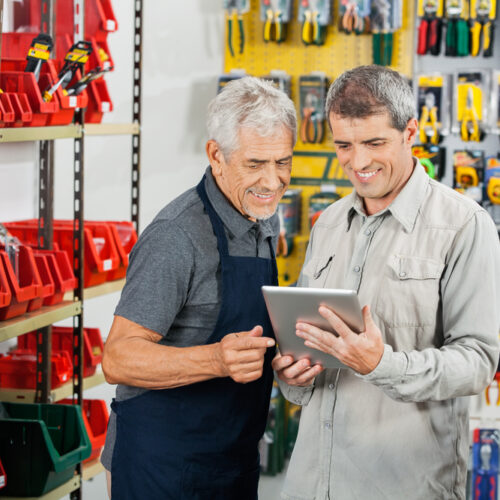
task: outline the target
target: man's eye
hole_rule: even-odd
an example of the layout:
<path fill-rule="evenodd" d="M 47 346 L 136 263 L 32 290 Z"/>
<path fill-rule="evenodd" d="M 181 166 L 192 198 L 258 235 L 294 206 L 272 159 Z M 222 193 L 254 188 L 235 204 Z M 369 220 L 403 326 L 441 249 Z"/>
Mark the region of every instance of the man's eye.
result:
<path fill-rule="evenodd" d="M 341 150 L 347 150 L 349 147 L 349 145 L 345 145 L 344 144 L 340 145 L 336 145 L 336 149 Z"/>
<path fill-rule="evenodd" d="M 370 146 L 377 147 L 381 146 L 385 143 L 381 142 L 373 142 L 375 143 L 370 143 Z"/>

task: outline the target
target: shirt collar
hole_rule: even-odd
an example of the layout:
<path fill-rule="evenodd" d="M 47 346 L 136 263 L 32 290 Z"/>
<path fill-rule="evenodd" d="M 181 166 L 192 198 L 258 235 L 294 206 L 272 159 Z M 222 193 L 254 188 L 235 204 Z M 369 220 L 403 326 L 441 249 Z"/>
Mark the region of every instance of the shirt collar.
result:
<path fill-rule="evenodd" d="M 252 230 L 260 230 L 263 238 L 279 234 L 279 220 L 276 213 L 268 219 L 262 221 L 254 222 L 246 218 L 237 210 L 233 206 L 219 188 L 212 174 L 210 165 L 205 172 L 206 177 L 205 182 L 205 186 L 209 200 L 228 231 L 228 236 L 232 239 L 241 237 L 246 233 Z"/>
<path fill-rule="evenodd" d="M 376 214 L 376 216 L 380 216 L 389 211 L 399 221 L 406 231 L 410 232 L 413 230 L 420 207 L 423 201 L 427 187 L 429 183 L 429 178 L 420 162 L 414 157 L 413 159 L 415 167 L 409 179 L 399 194 L 387 208 Z M 353 219 L 356 214 L 366 216 L 362 200 L 354 190 L 349 196 L 351 197 L 350 206 L 347 215 L 348 230 L 349 230 Z"/>

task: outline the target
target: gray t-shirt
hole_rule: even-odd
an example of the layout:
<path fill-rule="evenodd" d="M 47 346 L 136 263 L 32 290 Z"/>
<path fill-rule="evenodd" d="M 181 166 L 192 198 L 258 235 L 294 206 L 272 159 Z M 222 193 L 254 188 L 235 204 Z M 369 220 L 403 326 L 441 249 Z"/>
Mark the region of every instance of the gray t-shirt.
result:
<path fill-rule="evenodd" d="M 185 347 L 205 344 L 215 327 L 221 304 L 220 260 L 216 240 L 209 217 L 195 188 L 191 188 L 163 208 L 149 226 L 145 229 L 131 252 L 125 287 L 114 313 L 162 335 L 161 344 L 179 347 Z M 265 221 L 253 222 L 241 215 L 229 202 L 219 189 L 208 166 L 205 184 L 208 198 L 224 224 L 230 255 L 237 256 L 270 258 L 270 251 L 267 237 L 271 238 L 275 249 L 279 232 L 279 222 L 277 214 Z M 101 460 L 106 469 L 111 470 L 111 461 L 116 432 L 116 415 L 111 412 L 106 441 Z M 119 401 L 142 394 L 146 389 L 118 384 L 115 397 Z"/>

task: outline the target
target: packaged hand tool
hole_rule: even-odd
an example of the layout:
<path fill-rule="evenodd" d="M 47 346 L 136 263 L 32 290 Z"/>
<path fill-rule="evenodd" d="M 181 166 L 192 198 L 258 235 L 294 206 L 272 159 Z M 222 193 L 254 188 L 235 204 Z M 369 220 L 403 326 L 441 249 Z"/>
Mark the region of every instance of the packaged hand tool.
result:
<path fill-rule="evenodd" d="M 354 33 L 358 35 L 369 32 L 370 23 L 369 21 L 370 11 L 370 0 L 340 0 L 338 3 L 338 7 L 339 31 L 348 34 Z"/>
<path fill-rule="evenodd" d="M 328 84 L 326 77 L 322 72 L 316 72 L 309 75 L 300 76 L 299 82 L 300 111 L 302 122 L 300 128 L 300 139 L 304 144 L 309 143 L 313 144 L 322 143 L 324 136 L 324 109 Z"/>
<path fill-rule="evenodd" d="M 486 159 L 485 177 L 485 181 L 484 181 L 486 192 L 485 198 L 488 198 L 491 203 L 495 205 L 500 205 L 500 159 L 495 157 L 490 157 Z M 496 378 L 499 390 L 498 396 L 499 400 L 496 404 L 500 404 L 500 373 L 497 372 Z"/>
<path fill-rule="evenodd" d="M 263 38 L 265 42 L 273 42 L 280 43 L 286 41 L 288 23 L 292 20 L 292 9 L 293 5 L 291 0 L 260 0 L 260 18 L 264 23 Z"/>
<path fill-rule="evenodd" d="M 470 9 L 470 29 L 471 47 L 470 54 L 475 57 L 480 54 L 482 44 L 483 57 L 490 57 L 493 55 L 494 27 L 494 23 L 496 15 L 496 0 L 471 0 Z"/>
<path fill-rule="evenodd" d="M 446 161 L 446 148 L 431 144 L 424 144 L 411 147 L 413 156 L 417 157 L 429 176 L 434 179 L 439 180 L 443 177 L 445 171 Z"/>
<path fill-rule="evenodd" d="M 328 0 L 301 0 L 299 4 L 298 17 L 298 21 L 302 26 L 302 42 L 306 45 L 321 45 L 325 44 L 327 26 L 331 23 L 331 2 Z"/>
<path fill-rule="evenodd" d="M 419 119 L 419 139 L 422 144 L 430 143 L 433 144 L 438 144 L 443 136 L 449 132 L 449 115 L 445 110 L 449 109 L 448 96 L 448 78 L 444 75 L 438 73 L 427 75 L 418 75 L 415 77 L 414 88 L 416 88 L 417 108 Z"/>
<path fill-rule="evenodd" d="M 66 92 L 68 96 L 75 95 L 79 95 L 87 87 L 89 83 L 97 79 L 102 77 L 105 73 L 113 70 L 113 66 L 108 66 L 105 70 L 98 66 L 87 73 L 79 80 L 69 87 L 66 88 Z"/>
<path fill-rule="evenodd" d="M 234 57 L 235 53 L 233 41 L 233 33 L 237 30 L 233 27 L 238 26 L 238 53 L 242 55 L 245 45 L 245 32 L 244 27 L 243 14 L 247 13 L 250 9 L 250 4 L 249 0 L 224 0 L 224 8 L 226 12 L 227 42 L 229 51 L 232 57 Z"/>
<path fill-rule="evenodd" d="M 44 92 L 43 97 L 45 102 L 50 102 L 52 99 L 54 94 L 59 87 L 65 89 L 73 79 L 77 70 L 82 70 L 92 51 L 91 43 L 86 41 L 79 41 L 73 45 L 65 56 L 64 64 L 58 75 L 58 79 L 54 85 L 53 85 Z"/>
<path fill-rule="evenodd" d="M 469 55 L 469 30 L 467 21 L 469 17 L 468 5 L 466 0 L 446 0 L 446 31 L 445 54 L 448 56 L 458 56 L 463 57 Z"/>
<path fill-rule="evenodd" d="M 400 0 L 372 0 L 371 4 L 370 25 L 371 23 L 372 39 L 373 63 L 379 65 L 390 66 L 392 63 L 393 47 L 393 33 L 402 27 L 402 4 Z"/>
<path fill-rule="evenodd" d="M 271 81 L 279 90 L 281 90 L 291 97 L 291 76 L 284 71 L 278 70 L 271 70 L 269 74 L 261 78 Z"/>
<path fill-rule="evenodd" d="M 454 189 L 475 200 L 476 202 L 481 203 L 483 198 L 483 188 L 484 166 L 485 159 L 483 150 L 458 150 L 453 153 L 454 177 Z"/>
<path fill-rule="evenodd" d="M 499 445 L 500 437 L 498 429 L 485 429 L 475 428 L 473 434 L 473 441 L 472 454 L 473 460 L 472 483 L 472 496 L 473 500 L 496 500 L 497 498 L 499 465 Z"/>
<path fill-rule="evenodd" d="M 455 74 L 454 105 L 455 105 L 453 131 L 459 133 L 461 138 L 465 142 L 473 141 L 477 142 L 483 139 L 486 131 L 488 108 L 486 94 L 489 89 L 489 72 L 479 71 L 475 71 L 459 72 Z"/>
<path fill-rule="evenodd" d="M 46 34 L 40 34 L 34 38 L 28 51 L 27 60 L 27 64 L 24 71 L 34 73 L 37 82 L 38 81 L 42 64 L 49 59 L 53 44 L 52 38 Z"/>
<path fill-rule="evenodd" d="M 441 40 L 442 36 L 443 0 L 419 0 L 418 5 L 418 15 L 420 18 L 420 22 L 418 30 L 418 34 L 417 55 L 424 55 L 429 53 L 436 56 L 440 54 Z"/>

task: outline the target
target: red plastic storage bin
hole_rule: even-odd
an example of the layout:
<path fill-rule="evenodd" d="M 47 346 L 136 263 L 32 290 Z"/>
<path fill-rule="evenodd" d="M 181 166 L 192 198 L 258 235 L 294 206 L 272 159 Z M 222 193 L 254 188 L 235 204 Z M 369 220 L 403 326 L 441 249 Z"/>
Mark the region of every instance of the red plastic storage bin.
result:
<path fill-rule="evenodd" d="M 99 328 L 89 328 L 85 327 L 83 331 L 83 341 L 84 359 L 83 376 L 87 377 L 94 374 L 98 365 L 102 360 L 103 342 Z M 61 351 L 65 351 L 72 360 L 73 354 L 73 327 L 62 327 L 54 326 L 52 329 L 52 346 L 53 352 Z M 37 332 L 31 332 L 18 337 L 18 349 L 27 350 L 31 352 L 36 352 L 36 338 Z"/>
<path fill-rule="evenodd" d="M 0 250 L 0 256 L 10 289 L 11 295 L 11 301 L 9 305 L 0 308 L 0 320 L 6 320 L 23 314 L 27 311 L 31 300 L 35 298 L 41 294 L 42 282 L 36 266 L 31 248 L 24 246 L 20 246 L 19 257 L 19 279 L 15 274 L 6 251 Z"/>
<path fill-rule="evenodd" d="M 9 283 L 7 277 L 2 258 L 0 258 L 0 308 L 4 308 L 10 304 L 12 296 L 10 289 Z"/>
<path fill-rule="evenodd" d="M 15 112 L 11 100 L 8 96 L 8 94 L 2 93 L 0 96 L 0 127 L 4 128 L 5 127 L 10 127 L 15 121 Z"/>
<path fill-rule="evenodd" d="M 86 4 L 85 19 L 85 33 L 86 37 L 92 36 L 99 40 L 101 40 L 105 38 L 109 32 L 115 32 L 118 28 L 118 24 L 110 0 L 88 0 Z"/>
<path fill-rule="evenodd" d="M 46 256 L 38 253 L 35 250 L 34 257 L 35 261 L 41 280 L 41 288 L 39 294 L 35 298 L 31 300 L 28 306 L 28 311 L 36 310 L 44 304 L 45 299 L 54 295 L 55 289 L 55 285 L 49 267 Z"/>
<path fill-rule="evenodd" d="M 129 255 L 138 238 L 133 222 L 127 221 L 108 221 L 120 259 L 120 265 L 115 271 L 111 271 L 108 278 L 109 281 L 125 278 L 129 260 Z"/>
<path fill-rule="evenodd" d="M 86 430 L 92 446 L 92 451 L 90 457 L 83 462 L 86 463 L 98 458 L 105 443 L 109 414 L 105 400 L 98 400 L 84 399 L 82 406 L 82 415 Z M 72 399 L 64 399 L 58 403 L 61 404 L 73 404 Z"/>
<path fill-rule="evenodd" d="M 117 269 L 120 263 L 120 259 L 109 224 L 103 222 L 89 223 L 85 222 L 84 237 L 84 286 L 86 287 L 98 285 L 106 281 L 110 273 Z M 53 220 L 54 243 L 58 244 L 58 248 L 65 251 L 71 262 L 73 258 L 73 220 Z M 5 227 L 22 241 L 31 245 L 37 245 L 38 223 L 36 219 L 4 223 Z"/>
<path fill-rule="evenodd" d="M 43 304 L 47 306 L 56 305 L 62 301 L 66 292 L 73 290 L 77 284 L 77 280 L 71 267 L 71 264 L 67 255 L 63 250 L 37 250 L 35 253 L 45 255 L 47 259 L 47 263 L 55 286 L 55 292 L 50 296 L 46 297 Z"/>
<path fill-rule="evenodd" d="M 0 489 L 1 489 L 5 487 L 7 483 L 7 479 L 5 471 L 2 464 L 1 459 L 0 462 Z"/>
<path fill-rule="evenodd" d="M 36 351 L 18 349 L 7 355 L 0 355 L 0 386 L 3 388 L 36 389 Z M 71 359 L 67 352 L 60 351 L 51 353 L 51 387 L 56 388 L 71 380 L 73 368 Z"/>

